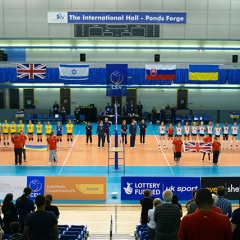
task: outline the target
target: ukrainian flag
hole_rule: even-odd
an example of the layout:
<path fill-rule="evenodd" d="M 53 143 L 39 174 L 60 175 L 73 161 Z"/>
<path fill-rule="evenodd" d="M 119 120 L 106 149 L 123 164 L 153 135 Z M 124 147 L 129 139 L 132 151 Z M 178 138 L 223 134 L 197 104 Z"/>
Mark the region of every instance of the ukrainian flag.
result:
<path fill-rule="evenodd" d="M 189 65 L 189 80 L 198 81 L 217 81 L 219 76 L 219 65 Z"/>
<path fill-rule="evenodd" d="M 47 151 L 47 147 L 49 147 L 47 145 L 43 145 L 39 146 L 35 145 L 26 145 L 25 144 L 24 149 L 28 150 L 37 151 Z"/>

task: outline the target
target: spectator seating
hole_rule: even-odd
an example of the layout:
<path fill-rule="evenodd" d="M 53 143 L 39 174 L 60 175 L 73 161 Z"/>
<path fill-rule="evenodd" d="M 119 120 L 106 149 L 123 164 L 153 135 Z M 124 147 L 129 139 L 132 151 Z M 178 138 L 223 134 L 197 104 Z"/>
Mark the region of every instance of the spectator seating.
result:
<path fill-rule="evenodd" d="M 26 121 L 32 120 L 33 119 L 33 115 L 31 114 L 26 115 L 26 119 L 25 117 Z"/>
<path fill-rule="evenodd" d="M 208 123 L 210 121 L 210 117 L 207 115 L 203 115 L 203 119 L 204 123 Z"/>
<path fill-rule="evenodd" d="M 11 234 L 3 234 L 2 239 L 2 240 L 6 240 L 7 239 L 11 236 L 13 235 Z"/>
<path fill-rule="evenodd" d="M 185 119 L 187 121 L 190 123 L 193 121 L 193 116 L 191 115 L 187 115 Z"/>
<path fill-rule="evenodd" d="M 135 238 L 141 240 L 148 240 L 147 229 L 147 225 L 137 225 L 136 228 L 135 234 Z"/>
<path fill-rule="evenodd" d="M 58 225 L 59 235 L 59 239 L 74 240 L 82 240 L 87 238 L 88 234 L 87 230 L 87 226 L 81 225 L 70 225 L 72 226 L 64 225 Z"/>

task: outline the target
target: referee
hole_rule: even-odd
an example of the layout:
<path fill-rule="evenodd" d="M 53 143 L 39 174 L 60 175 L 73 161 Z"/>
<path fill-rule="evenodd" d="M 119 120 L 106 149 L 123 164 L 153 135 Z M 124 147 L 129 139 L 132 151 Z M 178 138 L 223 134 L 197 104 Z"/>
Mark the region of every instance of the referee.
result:
<path fill-rule="evenodd" d="M 13 139 L 11 139 L 13 144 L 14 144 L 14 148 L 15 160 L 15 164 L 16 166 L 19 162 L 19 165 L 22 165 L 22 140 L 19 136 L 19 133 L 17 132 L 13 135 L 15 136 L 11 138 Z"/>

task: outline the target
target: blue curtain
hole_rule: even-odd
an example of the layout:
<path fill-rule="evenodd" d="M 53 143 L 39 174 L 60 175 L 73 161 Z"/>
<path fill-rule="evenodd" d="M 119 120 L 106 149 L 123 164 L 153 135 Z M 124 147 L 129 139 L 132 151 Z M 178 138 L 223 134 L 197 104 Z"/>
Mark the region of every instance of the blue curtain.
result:
<path fill-rule="evenodd" d="M 228 79 L 228 84 L 240 84 L 240 70 L 236 69 L 219 69 L 219 77 L 218 81 L 188 81 L 188 69 L 176 69 L 176 81 L 161 81 L 145 80 L 145 68 L 128 68 L 128 85 L 160 85 L 183 84 L 226 84 Z M 46 78 L 45 79 L 21 80 L 16 77 L 16 68 L 0 68 L 0 83 L 10 82 L 11 83 L 18 83 L 16 82 L 23 83 L 63 83 L 63 80 L 59 79 L 59 72 L 58 68 L 47 68 Z M 79 84 L 94 85 L 96 84 L 101 85 L 106 85 L 106 68 L 89 68 L 89 80 L 83 80 L 78 82 Z M 70 83 L 73 84 L 77 82 L 73 81 Z"/>
<path fill-rule="evenodd" d="M 240 70 L 238 69 L 229 69 L 228 72 L 228 83 L 231 84 L 240 84 Z"/>

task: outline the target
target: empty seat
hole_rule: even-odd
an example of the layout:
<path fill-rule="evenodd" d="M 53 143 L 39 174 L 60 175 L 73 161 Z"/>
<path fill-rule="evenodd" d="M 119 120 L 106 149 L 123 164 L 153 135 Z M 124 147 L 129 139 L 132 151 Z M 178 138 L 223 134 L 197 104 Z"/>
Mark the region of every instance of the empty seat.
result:
<path fill-rule="evenodd" d="M 32 120 L 33 119 L 33 115 L 31 114 L 27 114 L 26 117 L 26 121 Z"/>
<path fill-rule="evenodd" d="M 59 239 L 62 240 L 76 240 L 79 238 L 77 237 L 79 236 L 75 235 L 70 234 L 72 235 L 67 235 L 63 234 L 65 235 L 61 235 Z"/>

